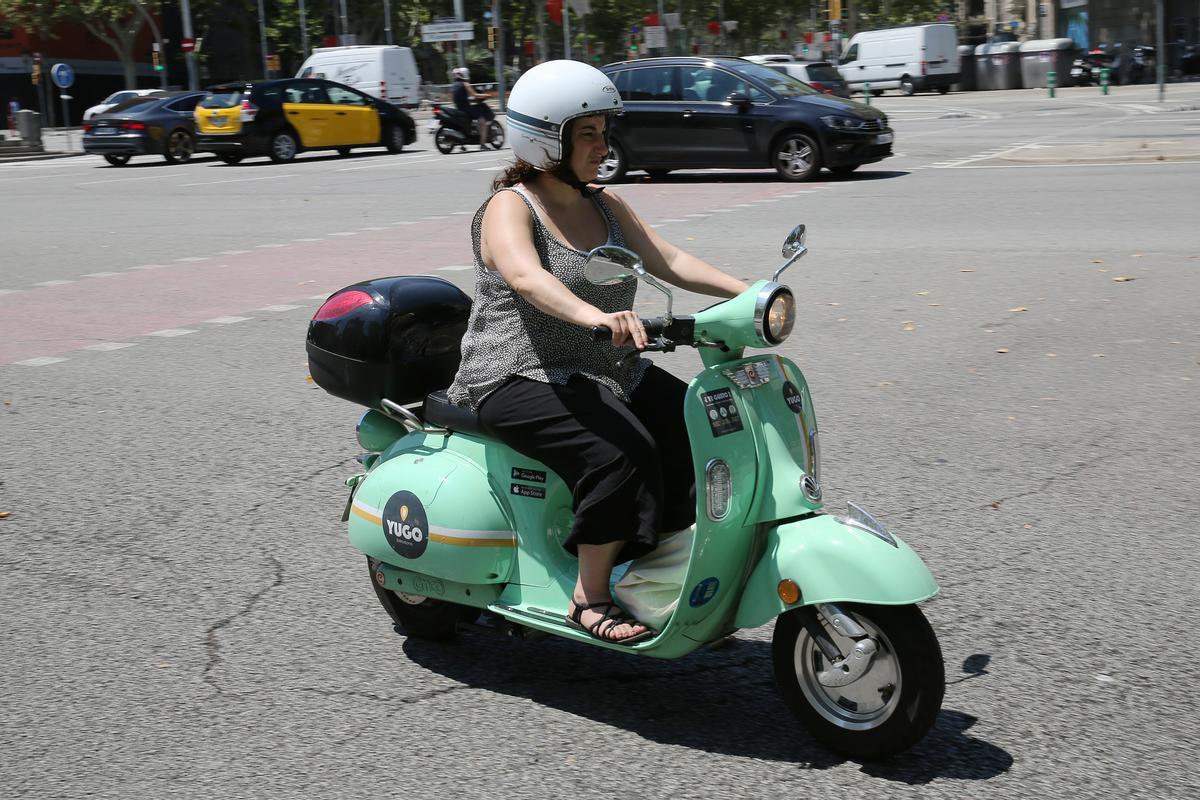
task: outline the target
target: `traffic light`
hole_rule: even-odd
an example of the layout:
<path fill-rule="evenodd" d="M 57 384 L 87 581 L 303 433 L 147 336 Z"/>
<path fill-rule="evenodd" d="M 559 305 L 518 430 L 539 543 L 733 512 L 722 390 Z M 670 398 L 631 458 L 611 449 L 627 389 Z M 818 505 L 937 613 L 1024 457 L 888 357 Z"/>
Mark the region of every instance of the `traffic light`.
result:
<path fill-rule="evenodd" d="M 842 8 L 842 0 L 828 0 L 827 7 L 827 19 L 831 21 L 841 20 L 845 18 Z"/>
<path fill-rule="evenodd" d="M 157 72 L 163 70 L 159 45 L 157 42 L 152 45 L 152 60 L 153 70 Z"/>
<path fill-rule="evenodd" d="M 839 1 L 840 19 L 844 22 L 848 22 L 849 18 L 848 0 L 847 1 L 846 5 L 842 5 L 840 0 Z"/>
<path fill-rule="evenodd" d="M 488 49 L 492 50 L 496 49 L 496 26 L 488 26 Z"/>
<path fill-rule="evenodd" d="M 41 62 L 34 62 L 31 69 L 31 81 L 33 85 L 39 85 L 41 77 Z"/>

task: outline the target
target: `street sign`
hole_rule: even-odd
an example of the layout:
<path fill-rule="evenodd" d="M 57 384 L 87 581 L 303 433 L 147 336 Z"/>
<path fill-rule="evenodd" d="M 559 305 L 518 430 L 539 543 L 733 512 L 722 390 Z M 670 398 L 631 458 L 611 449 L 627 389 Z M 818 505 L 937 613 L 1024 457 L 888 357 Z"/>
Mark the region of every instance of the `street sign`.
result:
<path fill-rule="evenodd" d="M 186 53 L 193 51 L 195 46 L 195 40 L 191 38 L 185 38 L 181 40 L 181 50 Z"/>
<path fill-rule="evenodd" d="M 421 25 L 421 37 L 423 42 L 470 41 L 474 40 L 474 22 L 459 22 L 449 22 L 425 24 Z"/>
<path fill-rule="evenodd" d="M 73 69 L 67 64 L 59 62 L 55 64 L 51 69 L 51 77 L 56 86 L 62 89 L 66 89 L 72 86 L 75 78 Z"/>
<path fill-rule="evenodd" d="M 644 45 L 649 48 L 663 48 L 667 47 L 666 30 L 665 26 L 646 26 L 644 29 Z"/>

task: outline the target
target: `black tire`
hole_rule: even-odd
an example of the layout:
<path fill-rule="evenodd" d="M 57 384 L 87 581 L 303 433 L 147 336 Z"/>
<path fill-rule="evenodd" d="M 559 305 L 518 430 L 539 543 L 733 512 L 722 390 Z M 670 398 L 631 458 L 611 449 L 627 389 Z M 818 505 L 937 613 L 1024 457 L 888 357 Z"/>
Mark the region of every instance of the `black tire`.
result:
<path fill-rule="evenodd" d="M 661 180 L 668 176 L 671 171 L 670 169 L 647 169 L 646 171 L 650 178 L 656 180 Z"/>
<path fill-rule="evenodd" d="M 903 75 L 900 81 L 900 91 L 906 96 L 912 96 L 916 91 L 915 84 L 909 75 Z"/>
<path fill-rule="evenodd" d="M 401 125 L 397 124 L 392 124 L 386 127 L 384 134 L 384 145 L 389 153 L 396 154 L 402 152 L 405 146 L 405 134 Z"/>
<path fill-rule="evenodd" d="M 195 140 L 185 129 L 176 129 L 170 133 L 164 146 L 164 159 L 169 163 L 185 163 L 191 160 L 195 152 Z"/>
<path fill-rule="evenodd" d="M 348 147 L 340 147 L 336 149 L 340 157 L 346 157 L 352 154 L 352 148 Z"/>
<path fill-rule="evenodd" d="M 435 134 L 434 139 L 435 147 L 443 154 L 450 154 L 459 144 L 455 139 L 451 137 L 443 127 L 439 127 Z"/>
<path fill-rule="evenodd" d="M 841 165 L 828 168 L 832 173 L 840 177 L 845 177 L 850 175 L 859 168 L 862 164 L 850 164 L 848 165 Z"/>
<path fill-rule="evenodd" d="M 865 761 L 881 759 L 908 750 L 926 734 L 936 720 L 944 695 L 944 665 L 938 640 L 917 606 L 874 606 L 840 603 L 841 610 L 851 616 L 875 639 L 878 649 L 864 675 L 844 687 L 823 686 L 816 674 L 831 667 L 804 626 L 804 614 L 808 614 L 822 627 L 845 656 L 854 642 L 840 635 L 811 606 L 786 612 L 777 619 L 773 640 L 773 658 L 776 683 L 787 705 L 815 739 L 831 749 L 852 759 Z"/>
<path fill-rule="evenodd" d="M 944 95 L 949 92 L 949 86 L 938 86 L 937 90 L 939 94 Z"/>
<path fill-rule="evenodd" d="M 110 154 L 108 155 L 104 155 L 104 159 L 112 166 L 119 167 L 126 165 L 132 156 L 126 155 L 116 155 Z"/>
<path fill-rule="evenodd" d="M 815 140 L 806 134 L 795 132 L 789 132 L 779 137 L 771 148 L 771 164 L 782 178 L 788 181 L 801 182 L 813 179 L 821 170 L 821 160 L 819 148 Z"/>
<path fill-rule="evenodd" d="M 493 120 L 489 123 L 487 143 L 494 149 L 498 150 L 503 148 L 505 141 L 505 133 L 503 128 L 500 123 Z"/>
<path fill-rule="evenodd" d="M 268 154 L 271 160 L 276 163 L 287 163 L 294 159 L 299 149 L 298 143 L 294 134 L 287 130 L 279 130 L 271 135 L 268 150 Z"/>
<path fill-rule="evenodd" d="M 243 156 L 239 155 L 223 154 L 219 154 L 217 159 L 228 165 L 235 165 L 239 163 L 243 160 Z"/>
<path fill-rule="evenodd" d="M 392 591 L 381 586 L 381 576 L 375 575 L 378 562 L 367 557 L 372 586 L 380 603 L 395 624 L 409 637 L 437 641 L 446 641 L 455 638 L 459 622 L 465 619 L 464 606 L 421 596 Z"/>
<path fill-rule="evenodd" d="M 628 168 L 628 163 L 621 145 L 614 140 L 609 143 L 609 151 L 607 156 L 600 166 L 595 182 L 599 184 L 609 184 L 618 182 L 623 178 Z"/>

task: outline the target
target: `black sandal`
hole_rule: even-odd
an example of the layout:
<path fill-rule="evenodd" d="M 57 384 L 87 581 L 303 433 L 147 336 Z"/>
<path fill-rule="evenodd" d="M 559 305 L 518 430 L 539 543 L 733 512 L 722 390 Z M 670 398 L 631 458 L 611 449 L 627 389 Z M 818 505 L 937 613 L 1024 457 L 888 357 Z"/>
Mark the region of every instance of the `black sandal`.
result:
<path fill-rule="evenodd" d="M 631 644 L 657 635 L 655 631 L 651 630 L 642 623 L 629 615 L 618 605 L 610 600 L 583 605 L 575 604 L 575 611 L 566 617 L 567 623 L 601 641 L 618 644 Z M 620 624 L 641 625 L 646 628 L 643 632 L 624 638 L 617 639 L 607 635 Z M 601 618 L 586 628 L 582 622 L 582 612 L 587 611 L 599 611 L 603 609 Z"/>

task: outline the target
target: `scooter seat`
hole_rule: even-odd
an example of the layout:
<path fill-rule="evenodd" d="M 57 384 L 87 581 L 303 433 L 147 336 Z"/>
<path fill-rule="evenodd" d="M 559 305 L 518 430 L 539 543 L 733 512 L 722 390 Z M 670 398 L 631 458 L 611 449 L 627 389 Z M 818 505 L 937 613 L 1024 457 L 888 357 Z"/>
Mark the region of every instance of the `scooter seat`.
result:
<path fill-rule="evenodd" d="M 456 405 L 450 401 L 445 390 L 438 390 L 426 396 L 423 406 L 423 418 L 428 424 L 442 427 L 459 432 L 480 435 L 484 435 L 477 413 L 469 408 Z"/>

